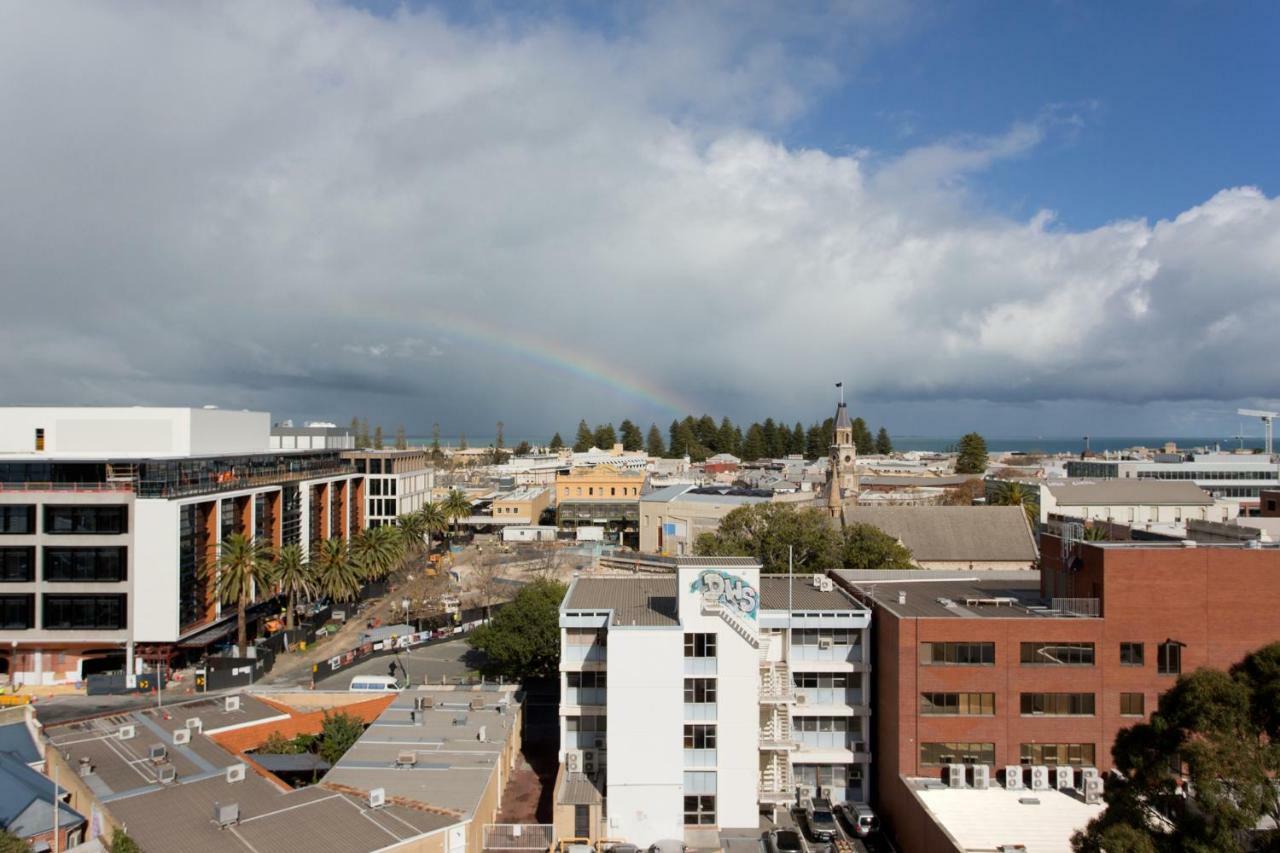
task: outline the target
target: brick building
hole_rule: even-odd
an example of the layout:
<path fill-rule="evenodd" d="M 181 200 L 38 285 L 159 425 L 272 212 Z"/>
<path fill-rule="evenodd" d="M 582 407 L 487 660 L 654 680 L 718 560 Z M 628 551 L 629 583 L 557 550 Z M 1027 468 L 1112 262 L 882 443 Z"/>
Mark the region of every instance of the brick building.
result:
<path fill-rule="evenodd" d="M 994 783 L 1013 765 L 1111 766 L 1111 747 L 1119 730 L 1144 720 L 1179 674 L 1203 666 L 1227 668 L 1258 647 L 1280 639 L 1273 603 L 1280 592 L 1280 548 L 1250 544 L 1212 545 L 1175 542 L 1064 542 L 1048 533 L 1042 537 L 1043 568 L 1039 574 L 985 573 L 837 573 L 840 582 L 872 607 L 876 678 L 874 693 L 879 804 L 908 849 L 917 849 L 909 835 L 924 822 L 907 777 L 941 778 L 947 763 L 987 764 Z"/>

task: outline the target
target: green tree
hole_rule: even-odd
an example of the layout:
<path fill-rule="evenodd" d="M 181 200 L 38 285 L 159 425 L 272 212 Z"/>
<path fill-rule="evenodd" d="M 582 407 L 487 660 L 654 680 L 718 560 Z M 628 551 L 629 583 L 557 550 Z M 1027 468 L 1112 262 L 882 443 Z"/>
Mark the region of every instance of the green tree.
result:
<path fill-rule="evenodd" d="M 768 450 L 762 426 L 758 423 L 753 423 L 748 429 L 741 448 L 740 457 L 745 461 L 754 461 L 766 457 Z"/>
<path fill-rule="evenodd" d="M 455 488 L 450 491 L 442 503 L 442 508 L 447 518 L 453 523 L 455 540 L 459 530 L 459 520 L 470 515 L 472 510 L 472 504 L 463 492 Z"/>
<path fill-rule="evenodd" d="M 384 449 L 384 440 L 382 427 L 379 423 L 375 428 L 373 439 L 373 449 L 380 450 Z"/>
<path fill-rule="evenodd" d="M 868 428 L 864 419 L 860 417 L 855 417 L 851 423 L 852 431 L 855 448 L 858 454 L 863 455 L 869 455 L 875 452 L 875 443 Z"/>
<path fill-rule="evenodd" d="M 361 419 L 359 432 L 357 433 L 356 444 L 357 449 L 367 449 L 371 446 L 369 426 L 368 418 L 366 417 Z"/>
<path fill-rule="evenodd" d="M 639 429 L 633 422 L 628 419 L 624 419 L 619 428 L 621 440 L 625 451 L 637 451 L 642 449 L 644 444 L 644 438 Z"/>
<path fill-rule="evenodd" d="M 404 540 L 401 534 L 394 526 L 385 525 L 374 528 L 365 529 L 352 538 L 349 547 L 350 557 L 363 578 L 371 580 L 379 580 L 388 576 L 400 563 L 405 551 Z"/>
<path fill-rule="evenodd" d="M 141 853 L 141 848 L 123 829 L 117 827 L 112 830 L 109 845 L 109 853 Z M 24 845 L 24 850 L 28 849 Z"/>
<path fill-rule="evenodd" d="M 829 449 L 829 442 L 825 436 L 821 425 L 814 423 L 808 430 L 806 434 L 805 453 L 806 458 L 811 460 L 821 458 L 827 454 Z"/>
<path fill-rule="evenodd" d="M 806 433 L 801 422 L 797 421 L 792 430 L 790 444 L 788 448 L 789 454 L 804 456 L 806 448 Z"/>
<path fill-rule="evenodd" d="M 1084 541 L 1107 541 L 1111 538 L 1108 523 L 1095 521 L 1086 525 L 1083 529 L 1083 537 Z"/>
<path fill-rule="evenodd" d="M 1039 522 L 1039 487 L 1029 485 L 1019 481 L 1004 481 L 996 484 L 990 501 L 993 505 L 1008 506 L 1017 506 L 1022 508 L 1030 524 L 1034 527 Z"/>
<path fill-rule="evenodd" d="M 1273 781 L 1280 768 L 1276 699 L 1280 697 L 1280 644 L 1273 644 L 1252 653 L 1228 672 L 1204 668 L 1183 676 L 1159 698 L 1158 707 L 1149 720 L 1119 732 L 1112 753 L 1120 778 L 1108 780 L 1104 795 L 1107 809 L 1071 840 L 1075 851 L 1234 851 L 1278 849 L 1280 834 L 1275 829 L 1255 830 L 1261 822 L 1274 827 L 1280 819 L 1280 791 Z M 1170 769 L 1179 767 L 1185 775 L 1185 785 Z M 1153 813 L 1166 820 L 1151 820 Z"/>
<path fill-rule="evenodd" d="M 722 419 L 717 431 L 717 452 L 728 453 L 738 457 L 741 449 L 737 429 L 727 416 Z"/>
<path fill-rule="evenodd" d="M 597 427 L 593 435 L 593 442 L 595 446 L 603 450 L 611 449 L 617 441 L 617 435 L 613 426 L 610 422 Z"/>
<path fill-rule="evenodd" d="M 23 839 L 6 829 L 0 829 L 0 853 L 31 853 L 32 847 Z"/>
<path fill-rule="evenodd" d="M 984 438 L 976 432 L 971 432 L 961 438 L 956 448 L 958 455 L 955 467 L 955 473 L 981 474 L 985 472 L 989 461 L 987 446 Z"/>
<path fill-rule="evenodd" d="M 276 560 L 274 578 L 282 593 L 287 596 L 286 628 L 293 629 L 295 625 L 295 612 L 299 598 L 311 598 L 316 592 L 315 582 L 310 564 L 305 560 L 302 548 L 297 544 L 287 544 L 279 549 Z"/>
<path fill-rule="evenodd" d="M 359 446 L 360 424 L 359 418 L 353 415 L 350 426 L 350 433 L 358 449 Z"/>
<path fill-rule="evenodd" d="M 875 441 L 875 452 L 881 455 L 890 455 L 893 451 L 893 446 L 890 436 L 885 427 L 881 426 L 878 431 Z"/>
<path fill-rule="evenodd" d="M 660 430 L 656 424 L 652 424 L 648 432 L 646 444 L 646 452 L 651 457 L 659 458 L 667 456 L 667 450 Z"/>
<path fill-rule="evenodd" d="M 687 447 L 681 436 L 680 429 L 681 423 L 677 420 L 673 420 L 668 430 L 669 442 L 669 450 L 668 455 L 672 458 L 680 458 L 686 455 L 687 451 Z"/>
<path fill-rule="evenodd" d="M 780 436 L 778 428 L 774 420 L 769 416 L 762 425 L 762 435 L 765 447 L 765 456 L 769 458 L 777 458 L 784 455 L 786 447 L 789 442 L 789 432 L 786 440 Z"/>
<path fill-rule="evenodd" d="M 302 754 L 309 751 L 309 747 L 314 740 L 314 736 L 305 736 L 293 738 L 288 738 L 276 730 L 268 735 L 266 740 L 253 751 L 257 753 L 268 754 Z"/>
<path fill-rule="evenodd" d="M 344 602 L 353 600 L 361 589 L 362 581 L 358 569 L 350 558 L 347 543 L 340 538 L 335 537 L 314 542 L 311 548 L 311 561 L 314 572 L 314 580 L 320 592 L 334 601 Z"/>
<path fill-rule="evenodd" d="M 720 451 L 719 440 L 720 435 L 718 427 L 711 416 L 705 414 L 693 424 L 694 433 L 698 443 L 709 451 L 708 456 Z"/>
<path fill-rule="evenodd" d="M 695 553 L 704 556 L 750 556 L 760 561 L 765 572 L 787 572 L 789 547 L 793 549 L 794 569 L 797 573 L 822 571 L 840 566 L 841 540 L 825 513 L 811 508 L 797 508 L 791 504 L 763 503 L 736 508 L 723 518 L 715 532 L 700 534 L 695 543 Z"/>
<path fill-rule="evenodd" d="M 266 590 L 272 581 L 274 568 L 270 545 L 239 533 L 231 533 L 221 543 L 219 557 L 213 565 L 216 572 L 214 580 L 216 597 L 224 604 L 236 606 L 237 620 L 237 646 L 240 658 L 247 655 L 246 606 L 253 599 L 255 590 L 259 586 Z"/>
<path fill-rule="evenodd" d="M 496 424 L 495 440 L 494 445 L 495 449 L 500 450 L 504 448 L 504 422 L 500 420 Z"/>
<path fill-rule="evenodd" d="M 539 578 L 521 588 L 512 601 L 498 611 L 488 623 L 473 631 L 468 637 L 468 645 L 485 653 L 484 672 L 489 675 L 517 679 L 552 676 L 558 671 L 560 650 L 559 608 L 566 591 L 565 584 L 546 578 Z"/>
<path fill-rule="evenodd" d="M 431 552 L 433 537 L 447 533 L 449 522 L 449 518 L 440 502 L 427 501 L 413 514 L 416 528 L 420 526 L 420 532 L 415 530 L 417 546 L 413 544 L 412 537 L 407 542 L 411 555 L 420 553 L 422 549 L 421 543 L 425 539 L 427 553 Z"/>
<path fill-rule="evenodd" d="M 331 765 L 336 764 L 339 760 L 363 735 L 365 727 L 360 719 L 352 715 L 342 712 L 331 713 L 325 712 L 322 725 L 319 753 L 322 758 Z"/>
<path fill-rule="evenodd" d="M 564 442 L 559 432 L 556 432 L 553 436 L 548 446 L 548 449 L 553 452 L 558 452 L 564 448 Z"/>
<path fill-rule="evenodd" d="M 590 450 L 594 440 L 594 436 L 585 419 L 580 421 L 577 430 L 573 451 L 580 453 Z"/>
<path fill-rule="evenodd" d="M 431 447 L 430 451 L 433 462 L 438 464 L 444 459 L 440 441 L 440 426 L 438 422 L 433 422 Z"/>
<path fill-rule="evenodd" d="M 916 568 L 910 550 L 896 539 L 873 525 L 862 523 L 854 523 L 842 530 L 841 559 L 844 568 L 856 570 L 892 570 Z"/>
<path fill-rule="evenodd" d="M 394 442 L 395 448 L 401 450 L 407 449 L 407 435 L 404 425 L 397 426 Z"/>
<path fill-rule="evenodd" d="M 707 448 L 698 441 L 691 422 L 687 421 L 679 423 L 678 432 L 681 445 L 684 449 L 684 454 L 689 456 L 692 462 L 704 462 L 708 455 Z"/>
<path fill-rule="evenodd" d="M 532 450 L 530 443 L 526 440 L 521 440 L 516 446 L 514 450 L 515 456 L 524 456 L 530 454 Z"/>

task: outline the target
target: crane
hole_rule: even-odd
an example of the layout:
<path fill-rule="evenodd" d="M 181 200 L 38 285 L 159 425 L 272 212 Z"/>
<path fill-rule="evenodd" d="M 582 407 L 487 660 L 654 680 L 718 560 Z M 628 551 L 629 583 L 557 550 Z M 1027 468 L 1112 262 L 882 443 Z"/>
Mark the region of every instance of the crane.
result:
<path fill-rule="evenodd" d="M 1260 418 L 1264 426 L 1265 432 L 1265 452 L 1269 458 L 1272 455 L 1273 445 L 1273 420 L 1280 417 L 1280 412 L 1246 409 L 1238 409 L 1237 414 L 1243 416 Z"/>

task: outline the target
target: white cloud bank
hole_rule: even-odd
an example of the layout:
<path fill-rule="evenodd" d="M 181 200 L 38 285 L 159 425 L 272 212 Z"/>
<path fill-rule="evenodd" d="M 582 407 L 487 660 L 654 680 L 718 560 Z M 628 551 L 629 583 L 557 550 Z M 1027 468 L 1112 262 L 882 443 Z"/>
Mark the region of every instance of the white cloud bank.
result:
<path fill-rule="evenodd" d="M 800 57 L 756 15 L 660 12 L 609 39 L 560 23 L 459 27 L 430 12 L 379 18 L 338 6 L 286 0 L 205 4 L 9 4 L 0 11 L 0 281 L 3 287 L 1 393 L 11 401 L 215 401 L 342 417 L 362 396 L 407 415 L 484 424 L 517 408 L 539 423 L 614 416 L 625 401 L 586 379 L 551 372 L 478 336 L 457 335 L 443 316 L 556 342 L 618 371 L 734 416 L 780 411 L 832 377 L 885 399 L 961 398 L 1021 402 L 1080 396 L 1125 402 L 1275 396 L 1274 333 L 1280 326 L 1280 202 L 1250 187 L 1227 188 L 1168 222 L 1123 221 L 1084 232 L 1056 227 L 1049 212 L 1019 222 L 983 209 L 966 194 L 965 183 L 1000 158 L 1031 155 L 1043 137 L 1079 120 L 1059 107 L 996 138 L 932 142 L 889 161 L 785 148 L 770 132 L 803 111 L 837 73 L 821 55 Z M 836 29 L 856 44 L 898 25 L 874 6 L 845 8 Z M 789 21 L 809 36 L 831 22 Z"/>

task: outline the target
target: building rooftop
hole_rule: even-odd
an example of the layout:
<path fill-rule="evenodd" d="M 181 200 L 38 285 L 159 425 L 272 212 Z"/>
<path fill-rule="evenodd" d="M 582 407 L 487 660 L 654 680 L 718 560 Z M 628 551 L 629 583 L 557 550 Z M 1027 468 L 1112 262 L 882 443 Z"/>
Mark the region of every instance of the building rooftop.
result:
<path fill-rule="evenodd" d="M 26 764 L 35 764 L 41 762 L 43 758 L 39 751 L 25 720 L 19 719 L 0 726 L 0 753 L 10 753 Z"/>
<path fill-rule="evenodd" d="M 492 502 L 517 502 L 534 500 L 539 498 L 550 491 L 549 487 L 532 486 L 518 488 L 508 492 L 495 494 L 492 498 Z"/>
<path fill-rule="evenodd" d="M 866 611 L 865 606 L 851 598 L 840 588 L 824 591 L 814 586 L 810 575 L 792 577 L 789 592 L 787 576 L 761 576 L 761 594 L 760 609 L 765 610 L 787 610 L 789 606 L 794 610 L 837 611 Z"/>
<path fill-rule="evenodd" d="M 564 805 L 595 805 L 603 802 L 604 793 L 598 780 L 588 776 L 583 773 L 574 772 L 564 774 L 561 780 L 559 790 L 556 798 L 558 803 Z"/>
<path fill-rule="evenodd" d="M 986 789 L 956 788 L 939 786 L 936 780 L 907 779 L 908 787 L 934 820 L 954 841 L 960 850 L 998 850 L 1003 845 L 1023 845 L 1028 853 L 1069 853 L 1071 836 L 1104 810 L 1104 805 L 1088 805 L 1079 797 L 1064 791 L 1007 790 L 996 786 Z"/>
<path fill-rule="evenodd" d="M 695 486 L 691 484 L 677 484 L 660 488 L 640 497 L 641 501 L 647 503 L 691 502 L 695 503 L 747 505 L 768 502 L 773 494 L 771 490 L 723 486 Z"/>
<path fill-rule="evenodd" d="M 56 795 L 66 791 L 56 792 L 54 782 L 11 753 L 0 752 L 0 825 L 21 838 L 25 838 L 48 832 L 54 825 L 54 800 Z M 65 804 L 59 804 L 57 826 L 62 827 L 73 827 L 84 822 L 85 818 Z"/>
<path fill-rule="evenodd" d="M 1037 546 L 1024 511 L 1018 506 L 882 506 L 878 507 L 846 506 L 842 512 L 845 525 L 860 523 L 871 524 L 898 540 L 910 550 L 915 561 L 990 562 L 1033 562 L 1038 556 Z"/>
<path fill-rule="evenodd" d="M 1057 482 L 1046 485 L 1059 506 L 1154 505 L 1181 505 L 1212 506 L 1215 498 L 1191 481 L 1178 481 L 1116 479 L 1088 482 Z"/>
<path fill-rule="evenodd" d="M 630 576 L 579 578 L 574 581 L 569 590 L 562 609 L 566 611 L 612 611 L 611 626 L 674 626 L 679 624 L 676 579 L 675 574 L 658 576 Z"/>
<path fill-rule="evenodd" d="M 880 580 L 849 577 L 860 573 L 836 572 L 844 581 L 881 607 L 901 618 L 1021 618 L 1070 615 L 1049 610 L 1049 602 L 1042 601 L 1038 577 L 1024 572 L 1019 579 L 991 579 L 985 575 L 962 577 L 947 573 L 927 572 L 909 573 L 925 577 Z"/>

